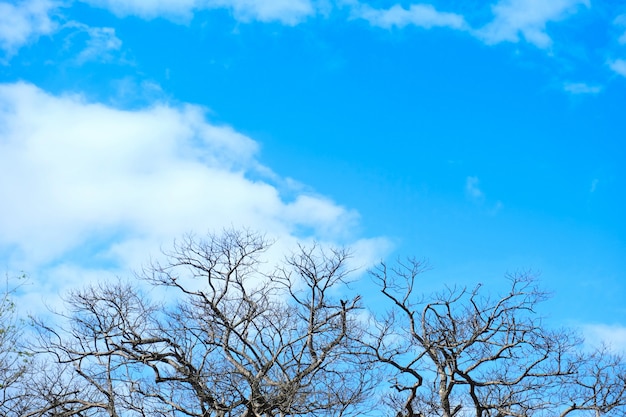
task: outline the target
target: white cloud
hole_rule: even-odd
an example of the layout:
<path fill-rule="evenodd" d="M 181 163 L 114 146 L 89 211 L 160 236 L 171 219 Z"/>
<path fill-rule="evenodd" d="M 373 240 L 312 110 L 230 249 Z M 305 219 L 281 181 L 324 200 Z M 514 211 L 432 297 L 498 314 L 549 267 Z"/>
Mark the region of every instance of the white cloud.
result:
<path fill-rule="evenodd" d="M 499 200 L 494 203 L 485 204 L 487 200 L 485 194 L 479 186 L 480 182 L 477 176 L 467 176 L 465 184 L 465 195 L 468 200 L 477 206 L 482 208 L 488 214 L 492 216 L 496 215 L 504 208 L 504 204 Z"/>
<path fill-rule="evenodd" d="M 114 28 L 106 27 L 91 27 L 79 22 L 71 22 L 63 26 L 77 31 L 73 34 L 80 33 L 84 33 L 87 37 L 84 48 L 76 57 L 76 62 L 80 64 L 90 61 L 110 61 L 113 57 L 112 52 L 119 51 L 122 46 L 122 41 L 116 36 Z M 67 38 L 71 40 L 73 36 Z"/>
<path fill-rule="evenodd" d="M 152 103 L 158 101 L 163 101 L 167 99 L 167 94 L 158 83 L 147 80 L 141 80 L 131 76 L 127 76 L 122 78 L 111 80 L 111 84 L 110 93 L 107 101 L 117 107 L 137 107 L 138 103 Z"/>
<path fill-rule="evenodd" d="M 0 49 L 4 50 L 8 58 L 16 53 L 18 49 L 41 36 L 53 33 L 57 29 L 57 24 L 49 17 L 59 5 L 56 1 L 46 0 L 25 0 L 14 4 L 0 1 Z"/>
<path fill-rule="evenodd" d="M 465 193 L 468 198 L 472 201 L 478 203 L 484 201 L 484 194 L 479 187 L 479 179 L 474 176 L 466 177 Z"/>
<path fill-rule="evenodd" d="M 619 325 L 595 324 L 588 324 L 582 326 L 586 344 L 592 347 L 599 347 L 603 345 L 607 345 L 612 350 L 616 352 L 626 353 L 626 327 Z"/>
<path fill-rule="evenodd" d="M 209 0 L 206 5 L 211 8 L 218 7 L 228 8 L 233 11 L 236 18 L 243 21 L 257 20 L 265 22 L 274 21 L 278 21 L 288 25 L 295 25 L 303 20 L 307 17 L 316 14 L 316 9 L 310 0 Z"/>
<path fill-rule="evenodd" d="M 351 14 L 353 18 L 360 18 L 366 20 L 373 26 L 385 28 L 390 28 L 395 26 L 401 28 L 410 25 L 426 28 L 439 27 L 448 27 L 456 29 L 465 29 L 467 25 L 462 15 L 437 11 L 432 5 L 426 4 L 411 4 L 407 10 L 398 4 L 397 4 L 388 9 L 376 9 L 364 4 L 356 3 L 352 5 Z"/>
<path fill-rule="evenodd" d="M 295 25 L 316 13 L 316 8 L 311 0 L 82 0 L 94 6 L 105 8 L 120 16 L 134 15 L 146 19 L 151 19 L 160 17 L 179 22 L 190 21 L 196 11 L 203 10 L 221 8 L 229 9 L 239 21 L 245 21 L 257 20 L 264 22 L 276 21 L 288 25 Z"/>
<path fill-rule="evenodd" d="M 517 43 L 522 39 L 540 48 L 549 48 L 552 44 L 552 40 L 546 30 L 547 23 L 562 20 L 573 14 L 582 6 L 589 6 L 589 0 L 501 0 L 491 7 L 494 17 L 492 21 L 480 29 L 472 30 L 462 14 L 438 11 L 431 4 L 413 4 L 406 8 L 399 4 L 394 5 L 388 9 L 377 9 L 354 0 L 344 0 L 340 3 L 350 6 L 352 18 L 366 19 L 372 26 L 386 28 L 397 27 L 401 28 L 411 25 L 427 28 L 438 27 L 444 27 L 470 31 L 475 36 L 488 44 L 494 44 L 507 41 Z"/>
<path fill-rule="evenodd" d="M 208 123 L 202 108 L 190 105 L 175 107 L 160 103 L 141 110 L 127 111 L 87 102 L 78 96 L 52 96 L 29 83 L 0 84 L 0 195 L 5 196 L 0 207 L 0 253 L 12 269 L 29 271 L 61 264 L 72 270 L 111 268 L 117 270 L 135 268 L 163 244 L 187 231 L 203 232 L 228 227 L 248 227 L 266 232 L 284 242 L 293 242 L 303 232 L 325 242 L 351 243 L 356 239 L 352 229 L 358 219 L 358 214 L 322 197 L 300 193 L 291 201 L 285 200 L 276 186 L 266 180 L 249 178 L 265 170 L 256 159 L 257 143 L 229 127 Z M 372 240 L 370 246 L 384 247 L 379 241 Z"/>
<path fill-rule="evenodd" d="M 611 69 L 612 70 L 616 73 L 622 76 L 626 77 L 626 60 L 620 59 L 616 59 L 618 60 L 610 61 L 608 64 Z"/>
<path fill-rule="evenodd" d="M 86 47 L 80 53 L 77 58 L 78 62 L 82 62 L 98 60 L 109 60 L 111 57 L 110 52 L 121 50 L 122 42 L 115 34 L 115 29 L 106 27 L 90 27 L 86 29 L 90 39 L 87 40 Z"/>
<path fill-rule="evenodd" d="M 476 31 L 476 35 L 488 44 L 493 44 L 503 42 L 512 42 L 516 43 L 520 41 L 520 34 L 529 43 L 544 49 L 549 48 L 552 44 L 552 40 L 546 31 L 546 23 L 562 20 L 577 11 L 581 5 L 589 7 L 589 0 L 501 0 L 491 8 L 495 19 L 481 29 Z"/>
<path fill-rule="evenodd" d="M 361 239 L 350 246 L 352 252 L 352 256 L 348 261 L 348 268 L 352 270 L 359 270 L 364 271 L 365 269 L 373 267 L 376 263 L 380 262 L 393 249 L 393 245 L 387 238 L 372 238 L 370 239 Z"/>
<path fill-rule="evenodd" d="M 177 21 L 187 21 L 191 19 L 193 15 L 193 11 L 199 7 L 199 0 L 81 0 L 91 5 L 107 9 L 119 16 L 127 16 L 131 15 L 140 17 L 146 19 L 152 19 L 161 17 Z"/>
<path fill-rule="evenodd" d="M 602 91 L 602 87 L 595 85 L 591 85 L 584 83 L 564 83 L 563 87 L 565 91 L 574 94 L 597 94 Z"/>

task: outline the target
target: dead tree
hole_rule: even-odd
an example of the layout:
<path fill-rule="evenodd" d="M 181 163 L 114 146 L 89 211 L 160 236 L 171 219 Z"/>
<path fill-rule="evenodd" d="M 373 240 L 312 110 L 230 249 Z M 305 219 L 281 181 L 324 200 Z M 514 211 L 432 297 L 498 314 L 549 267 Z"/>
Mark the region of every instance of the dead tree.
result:
<path fill-rule="evenodd" d="M 32 364 L 32 358 L 23 341 L 24 323 L 19 319 L 14 297 L 20 286 L 12 286 L 7 278 L 5 287 L 0 292 L 0 416 L 17 416 L 29 407 L 30 400 L 25 391 L 25 387 L 28 383 L 29 379 L 28 371 Z"/>
<path fill-rule="evenodd" d="M 67 296 L 66 303 L 69 311 L 58 313 L 51 324 L 39 319 L 32 322 L 37 337 L 31 349 L 35 354 L 31 382 L 28 389 L 28 396 L 35 400 L 21 417 L 64 416 L 104 416 L 113 417 L 151 415 L 158 410 L 148 407 L 148 403 L 134 388 L 145 376 L 144 372 L 134 359 L 118 348 L 129 338 L 152 329 L 156 307 L 149 304 L 135 287 L 119 282 L 100 284 L 73 291 Z"/>
<path fill-rule="evenodd" d="M 376 321 L 367 343 L 371 355 L 394 372 L 393 391 L 390 402 L 398 417 L 464 416 L 491 417 L 565 416 L 578 411 L 594 412 L 598 414 L 622 415 L 626 409 L 626 381 L 622 359 L 602 350 L 591 354 L 580 351 L 582 340 L 567 329 L 549 329 L 535 309 L 547 296 L 537 286 L 532 275 L 526 273 L 509 276 L 509 291 L 494 298 L 479 284 L 472 288 L 447 287 L 440 292 L 427 297 L 419 293 L 417 278 L 427 269 L 423 262 L 410 260 L 391 268 L 384 263 L 371 272 L 383 295 L 390 303 L 389 313 Z"/>
<path fill-rule="evenodd" d="M 147 301 L 136 288 L 119 283 L 103 284 L 72 293 L 68 299 L 69 311 L 65 318 L 70 325 L 69 332 L 39 322 L 40 350 L 54 355 L 56 362 L 72 366 L 73 379 L 85 386 L 89 397 L 84 404 L 75 403 L 77 396 L 66 396 L 61 406 L 84 410 L 85 405 L 93 415 L 124 416 L 270 417 L 277 416 L 346 416 L 357 412 L 373 385 L 369 364 L 359 352 L 363 331 L 356 320 L 359 304 L 359 296 L 345 297 L 348 253 L 344 250 L 324 250 L 319 247 L 300 247 L 276 268 L 270 268 L 263 257 L 270 245 L 261 235 L 245 231 L 227 231 L 221 235 L 209 235 L 206 240 L 188 236 L 175 244 L 162 261 L 154 263 L 139 276 L 166 300 L 160 304 Z"/>

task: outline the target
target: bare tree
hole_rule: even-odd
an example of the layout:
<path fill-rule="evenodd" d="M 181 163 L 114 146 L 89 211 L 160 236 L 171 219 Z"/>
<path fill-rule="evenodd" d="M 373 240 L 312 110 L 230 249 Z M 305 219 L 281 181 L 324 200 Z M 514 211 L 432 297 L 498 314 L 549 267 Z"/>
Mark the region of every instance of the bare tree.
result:
<path fill-rule="evenodd" d="M 389 397 L 397 417 L 464 416 L 489 417 L 546 415 L 563 417 L 577 411 L 592 411 L 601 414 L 623 415 L 626 404 L 626 381 L 622 359 L 605 351 L 586 353 L 579 350 L 582 340 L 567 329 L 549 329 L 535 309 L 547 296 L 537 287 L 533 275 L 525 273 L 509 276 L 509 291 L 493 299 L 479 284 L 472 288 L 447 287 L 442 291 L 427 297 L 419 294 L 416 279 L 428 268 L 424 262 L 409 260 L 390 268 L 384 263 L 371 272 L 383 294 L 392 304 L 388 314 L 376 322 L 367 343 L 371 355 L 394 371 L 393 388 L 396 392 Z"/>
<path fill-rule="evenodd" d="M 27 372 L 32 361 L 31 356 L 25 347 L 23 341 L 23 324 L 17 314 L 16 307 L 13 297 L 18 287 L 11 286 L 7 276 L 4 289 L 0 294 L 0 415 L 16 415 L 26 408 L 29 400 L 24 390 L 24 386 L 27 382 Z"/>
<path fill-rule="evenodd" d="M 21 411 L 4 415 L 26 417 L 63 416 L 154 417 L 255 417 L 379 415 L 383 410 L 367 408 L 382 390 L 379 380 L 391 380 L 392 392 L 386 399 L 396 417 L 513 417 L 587 415 L 624 417 L 626 409 L 626 366 L 622 358 L 605 348 L 594 351 L 581 350 L 581 339 L 567 329 L 549 329 L 536 310 L 546 297 L 530 274 L 510 275 L 508 291 L 493 297 L 479 284 L 472 288 L 448 287 L 427 297 L 419 294 L 416 281 L 426 268 L 422 262 L 408 261 L 389 269 L 384 263 L 371 272 L 391 307 L 388 314 L 375 318 L 368 329 L 362 324 L 370 312 L 361 315 L 360 296 L 348 296 L 348 251 L 301 245 L 274 268 L 265 261 L 271 243 L 258 234 L 245 231 L 228 231 L 202 240 L 189 235 L 175 244 L 162 261 L 154 262 L 139 275 L 153 295 L 163 299 L 159 304 L 148 299 L 138 287 L 120 282 L 102 283 L 69 293 L 66 310 L 55 323 L 35 322 L 37 355 L 27 368 L 32 381 L 25 388 Z"/>
<path fill-rule="evenodd" d="M 620 416 L 626 416 L 626 363 L 623 356 L 610 351 L 607 346 L 602 346 L 590 352 L 579 353 L 575 360 L 577 366 L 576 373 L 562 382 L 562 386 L 559 390 L 562 396 L 562 402 L 565 406 L 561 409 L 560 417 L 564 417 L 574 413 L 580 412 L 599 417 L 603 415 Z"/>
<path fill-rule="evenodd" d="M 54 324 L 50 325 L 41 320 L 35 320 L 33 324 L 37 332 L 37 340 L 32 349 L 37 355 L 34 371 L 37 375 L 29 388 L 29 396 L 38 399 L 23 416 L 104 416 L 117 417 L 143 414 L 147 410 L 143 400 L 132 387 L 145 377 L 140 366 L 119 348 L 128 338 L 137 333 L 147 331 L 155 307 L 148 304 L 132 286 L 116 282 L 100 284 L 71 292 L 67 298 L 68 312 L 58 314 Z"/>
<path fill-rule="evenodd" d="M 61 393 L 43 410 L 54 415 L 106 415 L 113 417 L 134 415 L 219 417 L 322 416 L 347 416 L 358 411 L 373 383 L 369 364 L 358 352 L 362 331 L 356 317 L 359 307 L 359 296 L 339 300 L 347 282 L 346 262 L 349 255 L 345 250 L 324 250 L 319 247 L 301 247 L 276 268 L 269 268 L 262 258 L 271 244 L 261 236 L 251 232 L 228 231 L 203 240 L 188 236 L 175 244 L 162 262 L 156 262 L 140 274 L 142 278 L 166 295 L 167 301 L 160 305 L 147 301 L 136 288 L 119 283 L 104 284 L 73 292 L 68 298 L 69 313 L 65 317 L 70 327 L 64 331 L 39 321 L 40 351 L 54 354 L 57 364 L 68 365 L 72 380 L 81 388 L 81 396 L 74 391 Z"/>

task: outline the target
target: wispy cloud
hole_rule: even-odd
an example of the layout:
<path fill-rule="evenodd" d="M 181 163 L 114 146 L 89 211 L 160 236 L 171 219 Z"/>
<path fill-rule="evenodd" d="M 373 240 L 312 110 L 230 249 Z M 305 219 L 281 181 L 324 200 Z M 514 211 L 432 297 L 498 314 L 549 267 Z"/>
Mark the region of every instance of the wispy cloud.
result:
<path fill-rule="evenodd" d="M 134 15 L 145 19 L 164 18 L 183 23 L 192 19 L 195 11 L 221 8 L 230 10 L 236 19 L 243 21 L 249 21 L 256 20 L 264 22 L 276 21 L 288 25 L 295 25 L 316 13 L 316 7 L 311 0 L 82 0 L 94 6 L 105 8 L 120 16 Z"/>
<path fill-rule="evenodd" d="M 376 8 L 357 0 L 342 0 L 337 4 L 349 6 L 351 18 L 367 20 L 372 26 L 384 28 L 415 26 L 425 28 L 442 27 L 467 31 L 488 44 L 525 41 L 540 48 L 549 48 L 553 42 L 546 31 L 546 23 L 564 19 L 573 14 L 582 6 L 589 6 L 589 0 L 555 0 L 547 2 L 542 0 L 501 0 L 492 7 L 494 19 L 484 27 L 476 30 L 471 28 L 463 15 L 457 13 L 440 11 L 430 4 L 418 3 L 407 5 L 395 4 L 388 8 Z M 78 0 L 96 7 L 104 8 L 119 16 L 135 16 L 145 19 L 165 18 L 178 23 L 188 23 L 199 10 L 228 9 L 236 20 L 243 22 L 257 21 L 266 22 L 278 22 L 285 25 L 296 25 L 317 14 L 332 9 L 329 2 L 324 0 Z M 49 15 L 59 6 L 54 0 L 25 0 L 15 5 L 0 2 L 0 46 L 9 56 L 26 43 L 44 34 L 52 33 L 58 27 Z M 108 28 L 92 29 L 93 44 L 86 51 L 85 58 L 98 48 L 111 47 L 115 38 Z M 626 43 L 626 32 L 619 40 Z M 616 24 L 622 21 L 618 17 Z"/>
<path fill-rule="evenodd" d="M 247 21 L 256 20 L 264 22 L 277 21 L 289 25 L 296 25 L 306 18 L 315 14 L 317 10 L 311 0 L 208 0 L 207 6 L 213 8 L 219 7 L 229 9 L 233 11 L 234 15 L 238 20 Z"/>
<path fill-rule="evenodd" d="M 592 180 L 591 185 L 589 191 L 590 193 L 594 193 L 596 190 L 599 183 L 599 178 L 598 180 L 597 178 Z"/>
<path fill-rule="evenodd" d="M 486 204 L 486 197 L 484 192 L 480 187 L 480 182 L 477 176 L 467 176 L 465 184 L 465 195 L 468 200 L 474 204 L 485 209 L 487 213 L 491 215 L 495 215 L 501 211 L 504 206 L 502 202 L 498 200 L 494 204 L 490 203 Z"/>
<path fill-rule="evenodd" d="M 116 35 L 114 28 L 106 27 L 90 27 L 84 24 L 77 22 L 71 22 L 63 26 L 74 29 L 78 32 L 84 33 L 87 37 L 83 48 L 76 58 L 76 62 L 80 64 L 90 61 L 96 61 L 105 62 L 113 59 L 113 53 L 119 51 L 122 46 L 122 41 Z"/>
<path fill-rule="evenodd" d="M 476 35 L 485 42 L 489 44 L 494 44 L 502 42 L 519 42 L 522 38 L 527 42 L 543 49 L 551 48 L 552 40 L 546 30 L 546 23 L 562 20 L 576 12 L 582 6 L 589 7 L 589 0 L 501 0 L 492 7 L 494 18 L 489 24 L 476 31 Z"/>
<path fill-rule="evenodd" d="M 476 203 L 482 203 L 484 200 L 484 195 L 483 191 L 479 187 L 479 179 L 474 176 L 470 176 L 466 178 L 465 191 L 466 197 L 470 200 Z"/>
<path fill-rule="evenodd" d="M 437 11 L 432 5 L 426 4 L 412 4 L 407 9 L 397 4 L 388 9 L 376 9 L 368 5 L 360 3 L 354 3 L 351 7 L 351 17 L 367 20 L 373 26 L 384 28 L 398 27 L 401 28 L 411 25 L 425 28 L 440 27 L 447 27 L 455 29 L 466 29 L 467 27 L 464 17 L 458 14 Z"/>
<path fill-rule="evenodd" d="M 607 64 L 611 70 L 619 75 L 626 77 L 626 60 L 622 59 L 617 59 L 613 60 L 608 60 Z M 626 44 L 626 26 L 626 14 L 623 14 L 614 19 L 613 24 L 618 27 L 622 28 L 624 31 L 618 39 L 618 43 L 622 45 Z"/>
<path fill-rule="evenodd" d="M 94 261 L 124 269 L 137 266 L 161 245 L 189 230 L 201 232 L 232 226 L 262 230 L 284 242 L 312 236 L 323 241 L 354 243 L 357 238 L 352 231 L 358 220 L 358 214 L 322 196 L 298 192 L 286 199 L 272 180 L 263 179 L 264 168 L 257 160 L 258 143 L 228 126 L 216 125 L 206 120 L 204 110 L 194 105 L 173 106 L 155 103 L 142 110 L 126 111 L 95 103 L 88 103 L 78 96 L 53 96 L 27 83 L 0 85 L 0 194 L 7 197 L 0 206 L 0 258 L 19 269 L 32 270 L 41 266 L 63 263 L 70 269 L 91 268 Z M 380 249 L 382 239 L 366 241 Z"/>
<path fill-rule="evenodd" d="M 598 347 L 602 345 L 607 345 L 612 350 L 619 353 L 626 353 L 626 327 L 619 325 L 597 324 L 588 324 L 582 326 L 583 334 L 585 338 L 585 342 L 591 347 Z"/>
<path fill-rule="evenodd" d="M 35 40 L 40 36 L 50 34 L 56 30 L 58 26 L 56 22 L 52 20 L 51 15 L 59 6 L 58 2 L 49 0 L 25 0 L 17 3 L 12 3 L 0 2 L 0 47 L 5 53 L 6 58 L 10 58 L 23 46 Z"/>
<path fill-rule="evenodd" d="M 611 70 L 620 75 L 626 77 L 626 60 L 622 59 L 615 59 L 617 60 L 609 61 L 608 64 Z"/>
<path fill-rule="evenodd" d="M 602 87 L 597 85 L 591 85 L 584 83 L 564 83 L 563 88 L 566 92 L 573 94 L 597 94 L 602 91 Z"/>
<path fill-rule="evenodd" d="M 385 28 L 397 27 L 402 28 L 410 25 L 427 28 L 438 27 L 446 27 L 459 30 L 465 30 L 487 44 L 495 44 L 503 42 L 511 42 L 516 43 L 523 40 L 539 48 L 546 49 L 551 48 L 552 40 L 546 30 L 547 23 L 562 20 L 576 13 L 582 5 L 589 7 L 589 0 L 555 0 L 551 1 L 537 0 L 501 0 L 492 6 L 493 20 L 483 27 L 478 29 L 472 29 L 463 15 L 451 12 L 443 12 L 439 11 L 429 4 L 412 4 L 407 7 L 396 4 L 387 9 L 379 9 L 355 0 L 344 0 L 343 4 L 348 5 L 351 9 L 351 17 L 365 19 L 373 26 Z"/>

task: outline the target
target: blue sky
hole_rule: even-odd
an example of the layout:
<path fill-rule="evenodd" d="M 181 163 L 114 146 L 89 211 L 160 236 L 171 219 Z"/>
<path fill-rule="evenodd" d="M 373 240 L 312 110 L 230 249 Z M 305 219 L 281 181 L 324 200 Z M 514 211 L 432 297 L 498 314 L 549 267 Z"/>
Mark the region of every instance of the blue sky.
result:
<path fill-rule="evenodd" d="M 108 276 L 127 275 L 182 233 L 246 226 L 269 233 L 285 249 L 298 239 L 352 246 L 358 266 L 406 255 L 428 258 L 434 269 L 423 277 L 425 291 L 440 283 L 500 282 L 505 273 L 529 269 L 541 273 L 542 284 L 555 294 L 544 310 L 556 323 L 577 326 L 593 341 L 605 338 L 620 348 L 626 345 L 626 68 L 626 5 L 609 1 L 561 0 L 498 0 L 480 2 L 328 0 L 25 0 L 0 3 L 0 263 L 10 276 L 25 270 L 33 284 L 22 296 L 29 309 L 69 288 Z"/>

